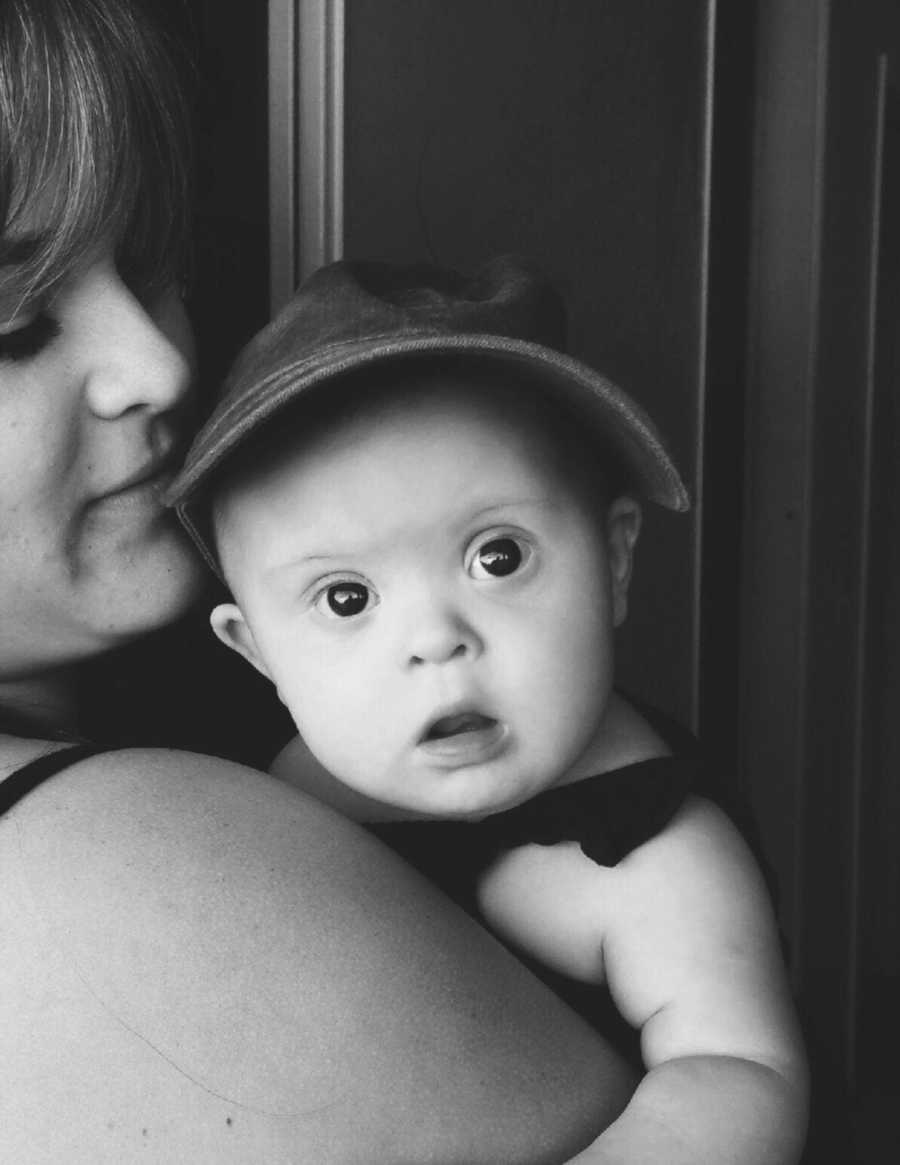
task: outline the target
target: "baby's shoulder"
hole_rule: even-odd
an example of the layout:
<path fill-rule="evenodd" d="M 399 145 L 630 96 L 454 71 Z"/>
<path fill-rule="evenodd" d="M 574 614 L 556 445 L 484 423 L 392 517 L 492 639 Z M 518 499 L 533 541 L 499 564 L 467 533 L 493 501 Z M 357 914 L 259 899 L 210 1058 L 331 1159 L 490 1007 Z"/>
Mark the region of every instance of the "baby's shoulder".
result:
<path fill-rule="evenodd" d="M 732 866 L 755 868 L 754 859 L 744 839 L 727 814 L 710 799 L 681 788 L 664 790 L 667 796 L 652 804 L 661 820 L 656 828 L 647 825 L 652 813 L 639 803 L 628 811 L 627 822 L 613 825 L 598 816 L 598 804 L 585 797 L 582 807 L 583 815 L 575 827 L 559 832 L 559 836 L 541 841 L 528 841 L 507 850 L 487 873 L 492 877 L 515 872 L 519 878 L 535 878 L 552 887 L 557 870 L 567 880 L 577 876 L 587 890 L 592 884 L 599 888 L 642 884 L 678 874 L 685 875 Z M 618 833 L 619 840 L 631 831 L 636 842 L 610 842 L 610 835 Z M 597 852 L 609 846 L 609 860 L 599 860 Z"/>
<path fill-rule="evenodd" d="M 730 817 L 718 804 L 703 795 L 690 792 L 669 822 L 641 846 L 635 848 L 619 865 L 622 879 L 638 884 L 660 878 L 697 876 L 703 882 L 709 872 L 734 867 L 745 872 L 756 869 L 756 862 L 743 836 Z"/>
<path fill-rule="evenodd" d="M 560 841 L 553 845 L 524 844 L 507 851 L 485 874 L 479 888 L 479 905 L 490 924 L 503 935 L 567 974 L 583 979 L 597 980 L 602 975 L 600 953 L 605 943 L 633 929 L 634 919 L 665 914 L 672 922 L 680 918 L 687 927 L 692 918 L 719 915 L 761 900 L 765 893 L 754 859 L 726 814 L 707 799 L 689 793 L 665 825 L 615 863 L 604 864 L 592 859 L 578 841 Z"/>

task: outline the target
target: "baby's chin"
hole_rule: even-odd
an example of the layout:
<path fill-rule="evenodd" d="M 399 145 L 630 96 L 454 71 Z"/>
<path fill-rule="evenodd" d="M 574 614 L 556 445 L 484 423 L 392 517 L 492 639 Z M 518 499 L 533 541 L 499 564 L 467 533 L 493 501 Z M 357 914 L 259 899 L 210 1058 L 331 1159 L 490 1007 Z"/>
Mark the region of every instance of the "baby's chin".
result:
<path fill-rule="evenodd" d="M 456 775 L 443 779 L 442 787 L 419 791 L 414 795 L 391 797 L 392 806 L 405 816 L 427 819 L 476 822 L 490 816 L 513 808 L 530 800 L 555 782 L 551 779 L 525 787 L 487 788 L 476 780 L 458 780 Z"/>

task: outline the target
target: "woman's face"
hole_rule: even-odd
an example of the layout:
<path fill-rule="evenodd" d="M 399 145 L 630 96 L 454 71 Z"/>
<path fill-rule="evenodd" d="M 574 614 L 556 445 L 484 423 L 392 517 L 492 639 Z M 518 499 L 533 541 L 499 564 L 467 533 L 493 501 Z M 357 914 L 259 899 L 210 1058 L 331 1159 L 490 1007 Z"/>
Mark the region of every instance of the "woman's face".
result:
<path fill-rule="evenodd" d="M 193 344 L 189 325 L 178 295 L 170 291 L 149 302 L 141 302 L 120 279 L 110 250 L 99 249 L 73 271 L 48 302 L 22 302 L 23 288 L 17 285 L 15 250 L 28 240 L 8 245 L 0 276 L 0 669 L 8 679 L 90 656 L 167 623 L 185 610 L 200 586 L 201 569 L 171 513 L 164 509 L 160 497 L 183 450 L 186 401 L 193 374 Z"/>

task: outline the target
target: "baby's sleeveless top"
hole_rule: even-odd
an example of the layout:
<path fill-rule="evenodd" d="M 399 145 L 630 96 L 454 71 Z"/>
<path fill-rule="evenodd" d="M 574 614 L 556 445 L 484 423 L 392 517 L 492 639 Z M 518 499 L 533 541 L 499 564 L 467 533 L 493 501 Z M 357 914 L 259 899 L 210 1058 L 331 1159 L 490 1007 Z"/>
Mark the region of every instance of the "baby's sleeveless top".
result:
<path fill-rule="evenodd" d="M 548 790 L 525 803 L 475 822 L 449 821 L 405 821 L 371 824 L 368 828 L 475 918 L 483 922 L 475 897 L 481 875 L 502 854 L 524 844 L 552 845 L 561 842 L 576 842 L 588 858 L 602 866 L 613 866 L 669 824 L 692 790 L 709 795 L 700 776 L 699 748 L 691 733 L 653 712 L 647 716 L 675 754 L 636 763 L 581 781 Z M 637 1033 L 621 1018 L 605 988 L 582 983 L 552 971 L 512 948 L 519 959 L 639 1068 L 640 1056 Z"/>
<path fill-rule="evenodd" d="M 16 770 L 0 783 L 0 817 L 35 788 L 53 776 L 79 761 L 87 757 L 103 751 L 103 749 L 90 744 L 76 744 L 43 755 Z"/>
<path fill-rule="evenodd" d="M 371 824 L 368 828 L 469 909 L 475 909 L 475 895 L 481 875 L 503 853 L 526 844 L 551 845 L 566 841 L 577 842 L 585 855 L 600 866 L 614 866 L 631 851 L 664 829 L 696 785 L 696 762 L 690 758 L 668 756 L 637 763 L 584 780 L 551 789 L 522 804 L 474 822 L 446 820 L 404 821 Z"/>

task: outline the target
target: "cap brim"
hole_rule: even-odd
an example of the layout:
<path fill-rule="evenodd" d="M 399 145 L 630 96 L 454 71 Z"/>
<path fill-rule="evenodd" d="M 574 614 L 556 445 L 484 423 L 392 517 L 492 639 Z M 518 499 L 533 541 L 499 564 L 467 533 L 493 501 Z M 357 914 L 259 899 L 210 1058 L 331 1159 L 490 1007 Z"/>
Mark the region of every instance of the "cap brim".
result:
<path fill-rule="evenodd" d="M 252 392 L 243 392 L 222 403 L 196 437 L 185 466 L 172 485 L 167 496 L 209 563 L 217 567 L 207 543 L 208 533 L 199 528 L 193 508 L 202 503 L 203 492 L 229 457 L 268 421 L 317 386 L 360 369 L 422 355 L 464 357 L 524 368 L 535 383 L 547 382 L 594 422 L 607 444 L 617 452 L 641 496 L 677 512 L 690 507 L 689 494 L 651 419 L 637 403 L 614 383 L 580 361 L 541 344 L 490 334 L 421 333 L 403 338 L 368 337 L 320 349 L 314 360 L 306 359 L 285 365 L 257 384 Z"/>

